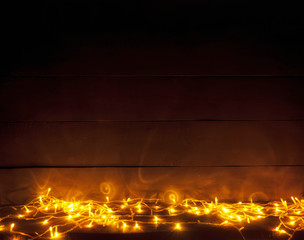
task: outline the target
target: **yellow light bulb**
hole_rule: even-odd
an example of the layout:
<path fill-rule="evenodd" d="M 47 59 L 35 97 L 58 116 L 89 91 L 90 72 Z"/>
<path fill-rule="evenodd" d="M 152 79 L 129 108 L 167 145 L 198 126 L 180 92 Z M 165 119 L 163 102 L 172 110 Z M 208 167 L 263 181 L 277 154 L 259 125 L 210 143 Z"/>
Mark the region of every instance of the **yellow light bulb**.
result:
<path fill-rule="evenodd" d="M 181 224 L 180 223 L 176 223 L 175 228 L 177 230 L 181 230 Z"/>
<path fill-rule="evenodd" d="M 134 229 L 138 229 L 136 230 L 140 229 L 140 227 L 136 221 L 134 228 Z"/>
<path fill-rule="evenodd" d="M 12 223 L 10 226 L 10 230 L 12 233 L 14 226 L 15 228 L 15 223 Z"/>

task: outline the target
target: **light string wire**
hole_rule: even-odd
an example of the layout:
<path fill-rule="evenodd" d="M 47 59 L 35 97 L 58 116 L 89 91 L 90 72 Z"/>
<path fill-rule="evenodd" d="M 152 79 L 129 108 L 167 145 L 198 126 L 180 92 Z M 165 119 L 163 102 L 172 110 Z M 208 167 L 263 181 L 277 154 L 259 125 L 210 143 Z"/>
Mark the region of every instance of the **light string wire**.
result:
<path fill-rule="evenodd" d="M 51 188 L 25 205 L 11 206 L 10 209 L 14 213 L 10 213 L 0 218 L 0 231 L 9 233 L 15 236 L 22 236 L 27 239 L 48 239 L 63 238 L 67 233 L 76 229 L 89 228 L 100 226 L 107 227 L 111 230 L 115 229 L 124 232 L 139 232 L 143 231 L 153 224 L 156 229 L 164 225 L 173 231 L 181 231 L 187 226 L 194 224 L 198 224 L 217 226 L 229 226 L 238 230 L 244 240 L 245 240 L 242 230 L 253 222 L 272 217 L 278 219 L 278 225 L 271 230 L 279 234 L 285 234 L 289 240 L 293 237 L 294 233 L 298 231 L 304 230 L 304 200 L 296 197 L 291 197 L 290 201 L 283 200 L 264 203 L 245 202 L 231 203 L 220 203 L 216 197 L 213 201 L 200 200 L 189 198 L 177 202 L 174 193 L 170 198 L 171 203 L 167 203 L 159 199 L 144 199 L 140 198 L 117 200 L 110 201 L 107 196 L 105 201 L 96 201 L 92 200 L 80 201 L 73 199 L 69 201 L 62 200 L 50 195 Z M 8 211 L 7 207 L 0 209 L 0 214 Z M 32 227 L 24 227 L 26 223 L 30 223 Z"/>

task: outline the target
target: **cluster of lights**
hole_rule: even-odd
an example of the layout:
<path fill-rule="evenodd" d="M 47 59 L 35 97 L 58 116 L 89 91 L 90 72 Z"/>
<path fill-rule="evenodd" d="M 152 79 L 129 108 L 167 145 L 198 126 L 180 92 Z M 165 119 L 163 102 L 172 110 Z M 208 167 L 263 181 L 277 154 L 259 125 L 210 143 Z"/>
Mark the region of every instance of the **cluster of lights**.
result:
<path fill-rule="evenodd" d="M 174 195 L 170 196 L 170 204 L 158 199 L 124 199 L 121 201 L 110 201 L 108 196 L 104 202 L 91 200 L 85 201 L 65 201 L 57 198 L 49 194 L 51 189 L 46 192 L 25 205 L 10 207 L 13 213 L 3 216 L 0 215 L 0 231 L 8 232 L 16 236 L 24 236 L 29 239 L 43 238 L 48 239 L 55 239 L 64 237 L 65 234 L 76 229 L 98 227 L 98 226 L 107 227 L 111 230 L 116 229 L 123 232 L 136 232 L 143 231 L 154 225 L 155 229 L 162 225 L 173 231 L 181 231 L 189 228 L 191 224 L 201 224 L 217 226 L 230 226 L 236 228 L 242 235 L 242 230 L 253 221 L 256 221 L 270 217 L 275 217 L 278 221 L 278 225 L 272 230 L 280 234 L 286 234 L 290 240 L 296 231 L 304 230 L 304 201 L 292 196 L 289 202 L 283 200 L 265 203 L 242 202 L 234 203 L 220 203 L 216 197 L 214 201 L 208 202 L 203 200 L 187 199 L 177 202 Z M 33 224 L 35 230 L 30 231 L 22 228 L 25 221 Z M 7 212 L 2 209 L 0 213 Z"/>

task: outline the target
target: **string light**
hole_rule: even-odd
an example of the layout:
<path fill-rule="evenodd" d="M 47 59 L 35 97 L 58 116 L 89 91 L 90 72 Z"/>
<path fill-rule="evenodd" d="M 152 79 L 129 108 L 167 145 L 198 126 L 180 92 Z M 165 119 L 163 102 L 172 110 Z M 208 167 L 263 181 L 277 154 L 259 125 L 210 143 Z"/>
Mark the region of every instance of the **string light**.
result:
<path fill-rule="evenodd" d="M 180 223 L 176 223 L 175 228 L 177 230 L 181 230 L 181 226 Z"/>
<path fill-rule="evenodd" d="M 12 213 L 0 218 L 0 231 L 10 233 L 14 236 L 25 236 L 32 239 L 41 238 L 48 238 L 55 239 L 63 237 L 65 234 L 77 228 L 89 228 L 114 226 L 123 232 L 127 232 L 148 230 L 149 226 L 167 225 L 169 229 L 173 229 L 177 231 L 182 231 L 182 225 L 187 224 L 202 224 L 220 226 L 231 226 L 237 229 L 241 233 L 246 226 L 252 222 L 271 217 L 276 218 L 279 223 L 273 230 L 279 234 L 287 235 L 290 240 L 296 231 L 300 231 L 304 230 L 304 200 L 300 200 L 296 197 L 291 197 L 290 201 L 283 200 L 264 203 L 243 202 L 233 203 L 222 203 L 216 198 L 211 202 L 189 198 L 181 201 L 176 201 L 175 195 L 170 197 L 171 203 L 157 199 L 129 199 L 120 201 L 116 200 L 110 200 L 107 196 L 105 202 L 93 201 L 94 200 L 84 201 L 66 201 L 50 195 L 51 189 L 49 188 L 46 193 L 39 196 L 27 204 L 22 206 L 18 206 L 8 207 Z M 25 220 L 34 223 L 35 228 L 32 233 L 27 231 L 22 225 L 26 224 Z M 1 208 L 0 213 L 8 212 L 8 209 Z"/>
<path fill-rule="evenodd" d="M 12 232 L 15 225 L 15 223 L 12 223 L 10 226 L 10 232 Z"/>
<path fill-rule="evenodd" d="M 134 228 L 134 229 L 139 230 L 140 228 L 140 227 L 136 221 Z"/>

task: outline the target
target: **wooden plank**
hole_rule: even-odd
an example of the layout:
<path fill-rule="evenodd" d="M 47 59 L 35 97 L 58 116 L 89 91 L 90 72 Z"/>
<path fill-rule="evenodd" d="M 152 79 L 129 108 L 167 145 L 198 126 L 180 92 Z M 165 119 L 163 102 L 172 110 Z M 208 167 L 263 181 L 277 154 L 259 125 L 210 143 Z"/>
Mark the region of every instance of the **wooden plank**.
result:
<path fill-rule="evenodd" d="M 98 231 L 101 233 L 97 233 L 92 229 L 88 232 L 73 232 L 66 235 L 64 239 L 71 240 L 84 240 L 82 239 L 91 240 L 99 239 L 110 240 L 118 240 L 122 239 L 129 240 L 141 240 L 145 239 L 150 240 L 154 239 L 165 240 L 167 239 L 172 240 L 184 240 L 189 239 L 198 240 L 204 238 L 210 240 L 241 240 L 243 239 L 236 229 L 231 227 L 227 227 L 223 228 L 219 227 L 203 226 L 202 229 L 188 230 L 180 232 L 173 231 L 157 232 L 150 232 L 128 233 L 102 233 L 102 231 Z M 266 230 L 262 228 L 256 228 L 252 230 L 243 230 L 242 232 L 246 240 L 287 240 L 286 236 L 282 234 L 278 234 L 270 230 Z M 296 232 L 292 239 L 293 240 L 302 240 L 304 235 L 302 230 L 301 232 Z M 0 234 L 0 239 L 9 239 L 11 236 L 8 234 Z"/>
<path fill-rule="evenodd" d="M 231 228 L 227 227 L 223 228 L 218 227 L 216 228 L 208 226 L 209 227 L 204 227 L 200 230 L 196 230 L 192 231 L 191 230 L 180 232 L 164 232 L 146 233 L 116 234 L 76 233 L 72 233 L 68 234 L 68 240 L 78 240 L 82 239 L 91 240 L 95 239 L 116 240 L 120 239 L 133 240 L 153 239 L 166 240 L 164 239 L 175 240 L 175 239 L 182 240 L 190 239 L 197 240 L 201 239 L 216 240 L 241 240 L 243 239 L 236 229 Z M 281 234 L 277 234 L 269 230 L 269 231 L 262 229 L 257 228 L 253 230 L 243 230 L 242 232 L 246 240 L 286 240 L 287 237 Z M 297 232 L 291 240 L 302 240 L 304 235 L 303 232 Z"/>
<path fill-rule="evenodd" d="M 50 187 L 52 188 L 52 194 L 60 198 L 69 199 L 75 197 L 78 199 L 91 199 L 106 200 L 107 195 L 110 199 L 137 198 L 159 198 L 165 201 L 169 201 L 169 195 L 174 192 L 177 200 L 182 200 L 186 198 L 194 198 L 213 201 L 216 196 L 222 201 L 248 201 L 252 199 L 255 201 L 264 201 L 279 200 L 280 198 L 289 199 L 292 195 L 301 198 L 303 195 L 303 167 L 294 168 L 290 167 L 250 167 L 244 168 L 232 167 L 214 168 L 210 167 L 206 168 L 191 167 L 177 168 L 164 168 L 161 167 L 157 168 L 73 168 L 59 169 L 61 168 L 47 169 L 0 169 L 0 204 L 19 204 L 27 202 L 31 200 L 40 192 Z"/>
<path fill-rule="evenodd" d="M 75 76 L 118 75 L 172 75 L 235 76 L 249 75 L 254 76 L 304 76 L 302 66 L 303 52 L 299 34 L 295 34 L 292 42 L 289 34 L 284 38 L 275 34 L 270 37 L 266 35 L 264 39 L 256 39 L 256 35 L 244 34 L 247 30 L 236 31 L 240 38 L 226 34 L 227 28 L 210 26 L 204 29 L 207 33 L 181 33 L 177 36 L 165 34 L 105 34 L 99 35 L 72 34 L 56 35 L 58 43 L 46 42 L 42 43 L 37 41 L 34 36 L 28 40 L 32 46 L 34 41 L 38 46 L 42 45 L 39 53 L 34 47 L 32 52 L 28 51 L 25 46 L 20 51 L 24 52 L 25 60 L 12 68 L 11 74 L 22 76 L 52 76 L 71 75 Z M 224 34 L 208 34 L 209 31 L 216 31 L 216 29 Z M 252 32 L 262 30 L 253 28 Z M 296 29 L 297 25 L 290 28 Z M 279 27 L 273 25 L 274 29 Z M 47 46 L 51 46 L 50 50 Z"/>
<path fill-rule="evenodd" d="M 1 123 L 0 148 L 1 166 L 111 166 L 136 166 L 140 165 L 167 166 L 210 166 L 243 165 L 247 166 L 254 165 L 297 165 L 303 163 L 304 154 L 302 150 L 304 139 L 304 122 L 163 122 L 159 123 L 151 122 L 90 122 L 59 123 L 53 122 L 41 123 Z"/>
<path fill-rule="evenodd" d="M 0 97 L 1 121 L 64 121 L 135 120 L 170 120 L 174 119 L 181 120 L 215 119 L 220 120 L 293 120 L 304 119 L 303 105 L 304 101 L 304 78 L 241 77 L 114 77 L 76 77 L 30 78 L 8 78 L 1 82 Z"/>

